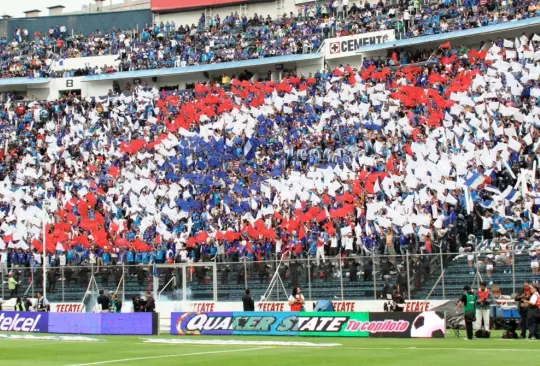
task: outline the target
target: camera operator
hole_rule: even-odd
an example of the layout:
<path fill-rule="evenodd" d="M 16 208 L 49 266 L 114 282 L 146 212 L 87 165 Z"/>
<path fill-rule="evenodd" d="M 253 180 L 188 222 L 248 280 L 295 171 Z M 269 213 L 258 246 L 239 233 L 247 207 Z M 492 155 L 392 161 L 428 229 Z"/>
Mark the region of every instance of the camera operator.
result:
<path fill-rule="evenodd" d="M 140 301 L 142 300 L 137 296 L 135 296 L 132 298 L 133 310 L 135 312 L 143 312 L 144 306 L 144 301 Z"/>
<path fill-rule="evenodd" d="M 464 318 L 468 340 L 473 340 L 473 324 L 476 319 L 476 305 L 477 297 L 472 290 L 470 286 L 466 285 L 464 288 L 464 293 L 460 299 L 457 306 L 456 311 L 458 307 L 464 306 Z"/>
<path fill-rule="evenodd" d="M 45 298 L 41 292 L 37 292 L 37 298 L 35 308 L 36 311 L 41 312 L 48 312 L 50 311 L 50 307 L 49 302 Z"/>

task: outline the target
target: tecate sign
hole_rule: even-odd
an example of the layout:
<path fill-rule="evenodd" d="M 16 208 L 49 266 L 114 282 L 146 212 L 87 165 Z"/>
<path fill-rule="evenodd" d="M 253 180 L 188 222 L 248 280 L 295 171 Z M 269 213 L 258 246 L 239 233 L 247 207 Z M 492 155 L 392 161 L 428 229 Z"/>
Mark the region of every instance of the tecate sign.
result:
<path fill-rule="evenodd" d="M 29 332 L 48 332 L 48 314 L 44 313 L 18 312 L 0 312 L 0 331 Z"/>

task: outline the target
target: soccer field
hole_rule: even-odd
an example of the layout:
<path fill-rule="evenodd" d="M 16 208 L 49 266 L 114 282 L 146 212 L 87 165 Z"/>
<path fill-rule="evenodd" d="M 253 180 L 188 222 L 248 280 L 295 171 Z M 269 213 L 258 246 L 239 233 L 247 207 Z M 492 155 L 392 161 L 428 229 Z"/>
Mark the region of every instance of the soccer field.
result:
<path fill-rule="evenodd" d="M 252 366 L 275 365 L 350 365 L 354 362 L 376 365 L 437 365 L 482 364 L 499 365 L 512 364 L 519 360 L 531 364 L 532 359 L 540 359 L 540 345 L 537 341 L 517 340 L 500 340 L 500 332 L 494 332 L 491 339 L 467 341 L 450 336 L 445 339 L 372 339 L 285 337 L 176 337 L 170 336 L 148 337 L 120 336 L 83 336 L 77 341 L 70 341 L 54 335 L 0 334 L 0 366 L 41 366 L 140 365 L 247 365 Z M 227 341 L 241 344 L 173 344 L 155 343 L 164 341 L 217 342 Z M 5 338 L 14 337 L 53 337 L 53 339 L 23 339 Z"/>

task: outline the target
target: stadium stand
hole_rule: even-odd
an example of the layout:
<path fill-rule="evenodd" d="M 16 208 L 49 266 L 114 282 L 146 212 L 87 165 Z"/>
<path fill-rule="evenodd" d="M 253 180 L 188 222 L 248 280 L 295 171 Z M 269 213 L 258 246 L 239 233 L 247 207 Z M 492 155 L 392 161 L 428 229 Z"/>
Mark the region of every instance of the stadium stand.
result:
<path fill-rule="evenodd" d="M 296 284 L 309 288 L 310 297 L 377 298 L 395 284 L 416 298 L 457 296 L 465 283 L 485 278 L 509 293 L 522 281 L 537 280 L 530 270 L 539 246 L 537 159 L 540 36 L 527 33 L 512 40 L 504 39 L 476 48 L 453 46 L 448 42 L 428 52 L 394 50 L 387 58 L 366 58 L 358 68 L 348 65 L 307 75 L 290 73 L 277 83 L 266 77 L 223 78 L 221 83 L 197 83 L 193 89 L 162 91 L 139 84 L 116 93 L 83 99 L 69 94 L 53 101 L 16 101 L 12 98 L 0 105 L 0 193 L 1 271 L 4 282 L 10 272 L 21 284 L 20 292 L 40 289 L 44 248 L 48 265 L 49 300 L 76 301 L 82 297 L 92 277 L 103 287 L 114 288 L 122 284 L 127 295 L 144 291 L 158 280 L 160 290 L 175 276 L 179 288 L 181 273 L 164 265 L 168 263 L 203 263 L 186 272 L 191 299 L 211 299 L 216 281 L 219 301 L 237 299 L 248 286 L 256 297 L 263 295 L 275 270 L 289 287 Z M 198 26 L 177 32 L 180 61 L 190 64 L 222 61 L 235 54 L 234 46 L 267 35 L 277 43 L 263 42 L 265 49 L 241 54 L 239 59 L 312 51 L 329 35 L 319 29 L 322 21 L 333 9 L 306 8 L 299 15 L 274 21 L 226 18 L 218 24 L 202 19 Z M 177 26 L 169 23 L 126 36 L 143 39 L 142 49 L 134 43 L 131 53 L 121 52 L 120 34 L 94 35 L 70 41 L 54 34 L 36 43 L 3 43 L 4 76 L 47 76 L 47 60 L 71 55 L 90 56 L 123 53 L 119 69 L 135 70 L 173 65 L 160 48 Z M 405 25 L 405 37 L 478 26 L 536 15 L 536 11 L 520 1 L 498 12 L 486 11 L 492 4 L 465 3 L 469 21 L 462 23 L 453 3 L 415 10 L 415 25 Z M 379 29 L 387 24 L 390 7 L 376 6 L 333 15 L 346 26 L 335 26 L 336 36 Z M 221 54 L 203 60 L 208 33 L 218 34 Z M 298 39 L 308 40 L 307 47 L 292 47 Z M 438 16 L 449 25 L 432 27 Z M 116 71 L 98 68 L 87 75 Z M 146 55 L 150 43 L 158 53 Z"/>
<path fill-rule="evenodd" d="M 317 52 L 325 39 L 384 30 L 395 29 L 397 38 L 410 38 L 482 27 L 534 17 L 538 14 L 535 6 L 520 1 L 503 6 L 493 1 L 466 1 L 462 3 L 447 1 L 434 5 L 417 1 L 411 6 L 387 4 L 354 3 L 345 11 L 337 1 L 301 5 L 297 14 L 285 14 L 280 18 L 258 15 L 249 18 L 236 13 L 221 17 L 217 15 L 207 19 L 204 13 L 197 24 L 177 26 L 174 22 L 163 22 L 140 29 L 114 29 L 97 31 L 91 34 L 67 34 L 62 25 L 30 35 L 26 29 L 17 28 L 12 38 L 0 41 L 0 70 L 2 77 L 59 77 L 82 76 L 124 71 L 167 68 L 263 58 L 294 54 Z M 64 59 L 97 56 L 118 55 L 115 65 L 107 64 L 92 65 L 70 70 L 57 71 L 53 65 L 62 63 Z"/>

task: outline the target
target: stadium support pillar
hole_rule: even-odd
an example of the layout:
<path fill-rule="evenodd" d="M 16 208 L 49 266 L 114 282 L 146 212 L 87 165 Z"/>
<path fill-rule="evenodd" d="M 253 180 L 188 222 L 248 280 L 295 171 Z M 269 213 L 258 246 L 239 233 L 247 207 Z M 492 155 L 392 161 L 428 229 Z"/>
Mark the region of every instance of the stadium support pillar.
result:
<path fill-rule="evenodd" d="M 65 302 L 65 282 L 66 284 L 65 277 L 65 270 L 64 272 L 65 267 L 63 266 L 60 267 L 61 271 L 61 275 L 62 293 L 62 302 Z"/>
<path fill-rule="evenodd" d="M 187 301 L 187 272 L 185 264 L 181 269 L 182 271 L 182 299 L 183 301 Z"/>
<path fill-rule="evenodd" d="M 281 80 L 282 75 L 281 71 L 273 71 L 271 75 L 271 81 L 278 82 Z"/>
<path fill-rule="evenodd" d="M 43 243 L 42 248 L 43 246 L 42 270 L 43 272 L 42 277 L 42 289 L 43 297 L 46 298 L 46 264 L 47 260 L 46 253 L 46 227 L 47 221 L 46 219 L 48 215 L 47 214 L 45 206 L 44 209 L 44 217 L 42 223 Z"/>
<path fill-rule="evenodd" d="M 445 292 L 445 288 L 444 269 L 444 259 L 442 251 L 442 245 L 441 243 L 439 248 L 440 250 L 440 261 L 442 286 L 442 293 L 444 301 L 446 299 Z"/>
<path fill-rule="evenodd" d="M 124 263 L 122 263 L 122 302 L 125 303 L 125 281 L 126 275 Z"/>
<path fill-rule="evenodd" d="M 218 301 L 217 290 L 218 290 L 217 283 L 218 279 L 217 266 L 215 262 L 214 261 L 213 272 L 213 301 L 216 302 Z"/>
<path fill-rule="evenodd" d="M 411 298 L 411 289 L 410 270 L 410 260 L 409 253 L 407 250 L 406 255 L 406 260 L 407 278 L 407 283 L 408 295 L 407 299 L 410 300 Z"/>
<path fill-rule="evenodd" d="M 154 299 L 157 299 L 158 293 L 159 280 L 159 276 L 157 276 L 153 275 L 153 295 Z"/>
<path fill-rule="evenodd" d="M 374 299 L 377 300 L 377 286 L 375 270 L 375 250 L 373 249 L 371 253 L 372 255 L 372 271 L 373 283 Z"/>
<path fill-rule="evenodd" d="M 311 281 L 311 268 L 310 257 L 308 254 L 307 259 L 308 266 L 307 264 L 308 280 L 308 294 L 310 302 L 312 300 Z"/>
<path fill-rule="evenodd" d="M 512 245 L 511 249 L 512 249 L 511 253 L 512 257 L 512 282 L 513 292 L 511 293 L 515 294 L 516 292 L 516 287 L 515 268 L 515 241 Z"/>
<path fill-rule="evenodd" d="M 341 299 L 343 302 L 344 298 L 344 291 L 343 274 L 343 270 L 342 259 L 340 255 L 339 257 L 340 275 L 340 279 L 341 295 Z"/>

